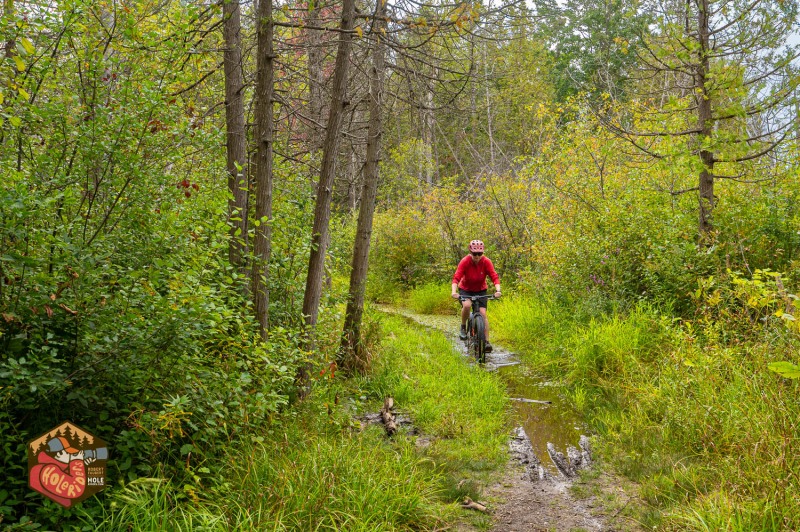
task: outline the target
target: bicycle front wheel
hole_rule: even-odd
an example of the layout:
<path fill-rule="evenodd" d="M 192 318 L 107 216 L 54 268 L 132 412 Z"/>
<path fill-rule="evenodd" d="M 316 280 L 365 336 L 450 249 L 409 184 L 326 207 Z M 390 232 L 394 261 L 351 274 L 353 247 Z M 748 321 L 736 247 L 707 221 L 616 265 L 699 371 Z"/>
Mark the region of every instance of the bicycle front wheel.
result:
<path fill-rule="evenodd" d="M 473 355 L 480 364 L 484 364 L 486 355 L 485 348 L 486 343 L 485 330 L 485 324 L 483 316 L 480 313 L 473 317 L 472 338 Z"/>

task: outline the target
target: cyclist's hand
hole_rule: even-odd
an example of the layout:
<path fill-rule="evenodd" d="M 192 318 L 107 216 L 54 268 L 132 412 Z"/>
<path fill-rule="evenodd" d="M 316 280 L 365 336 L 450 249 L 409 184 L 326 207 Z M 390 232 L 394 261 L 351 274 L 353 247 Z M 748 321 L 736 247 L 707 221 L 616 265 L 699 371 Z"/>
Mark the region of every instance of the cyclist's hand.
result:
<path fill-rule="evenodd" d="M 457 300 L 460 297 L 459 294 L 455 293 L 452 293 L 451 296 L 452 298 Z"/>
<path fill-rule="evenodd" d="M 499 298 L 501 297 L 501 293 L 500 291 L 496 291 L 494 295 L 495 298 Z"/>

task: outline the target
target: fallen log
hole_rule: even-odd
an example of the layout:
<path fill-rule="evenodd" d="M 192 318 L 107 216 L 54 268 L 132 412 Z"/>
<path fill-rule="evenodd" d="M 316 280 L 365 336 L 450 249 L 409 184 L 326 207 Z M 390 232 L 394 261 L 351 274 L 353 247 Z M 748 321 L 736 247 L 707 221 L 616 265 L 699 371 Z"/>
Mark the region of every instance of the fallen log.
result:
<path fill-rule="evenodd" d="M 392 397 L 386 397 L 383 408 L 381 410 L 381 417 L 383 421 L 386 432 L 388 436 L 393 436 L 397 431 L 397 425 L 394 416 L 391 411 L 393 407 L 394 403 Z"/>
<path fill-rule="evenodd" d="M 465 497 L 464 501 L 462 502 L 461 507 L 465 509 L 472 509 L 484 513 L 488 513 L 488 508 L 484 505 L 475 501 L 468 497 Z"/>

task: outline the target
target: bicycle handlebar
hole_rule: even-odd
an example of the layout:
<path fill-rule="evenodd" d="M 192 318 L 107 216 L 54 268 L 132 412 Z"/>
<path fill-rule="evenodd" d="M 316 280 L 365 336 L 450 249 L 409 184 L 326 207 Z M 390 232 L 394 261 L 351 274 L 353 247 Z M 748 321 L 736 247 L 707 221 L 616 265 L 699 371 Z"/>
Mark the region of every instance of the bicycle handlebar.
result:
<path fill-rule="evenodd" d="M 460 295 L 458 299 L 463 302 L 467 300 L 474 301 L 485 298 L 488 300 L 497 300 L 501 298 L 498 298 L 493 295 L 490 295 L 486 294 L 488 295 L 466 296 L 462 296 Z"/>

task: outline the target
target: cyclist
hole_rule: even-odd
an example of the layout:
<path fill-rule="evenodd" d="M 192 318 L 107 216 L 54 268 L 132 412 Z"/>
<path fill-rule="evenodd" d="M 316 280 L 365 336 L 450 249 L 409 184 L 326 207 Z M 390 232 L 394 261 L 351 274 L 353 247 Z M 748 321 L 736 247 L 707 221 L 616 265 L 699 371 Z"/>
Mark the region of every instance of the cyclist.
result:
<path fill-rule="evenodd" d="M 458 299 L 462 296 L 486 295 L 488 287 L 486 280 L 487 275 L 492 281 L 495 288 L 494 296 L 499 298 L 501 294 L 500 280 L 490 259 L 484 255 L 484 243 L 480 240 L 472 240 L 469 245 L 469 254 L 462 258 L 457 267 L 452 282 L 452 290 L 451 297 Z M 471 300 L 462 301 L 461 326 L 459 336 L 461 340 L 466 340 L 467 336 L 466 325 L 471 309 Z M 487 299 L 483 298 L 478 300 L 480 311 L 484 318 L 486 337 L 485 352 L 492 352 L 492 347 L 489 341 L 489 325 L 486 317 Z"/>

